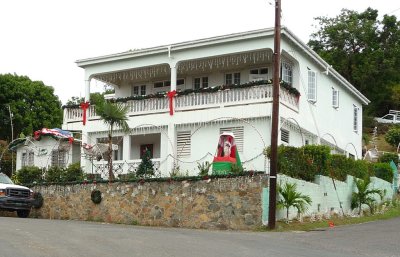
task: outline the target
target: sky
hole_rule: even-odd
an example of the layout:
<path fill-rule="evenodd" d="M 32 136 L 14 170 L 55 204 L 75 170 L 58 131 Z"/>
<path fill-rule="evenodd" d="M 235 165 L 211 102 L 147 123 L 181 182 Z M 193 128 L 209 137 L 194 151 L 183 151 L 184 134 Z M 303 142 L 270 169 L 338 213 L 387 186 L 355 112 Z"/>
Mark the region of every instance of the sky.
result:
<path fill-rule="evenodd" d="M 34 80 L 39 80 L 55 89 L 55 93 L 64 104 L 73 96 L 84 96 L 84 71 L 76 65 L 75 60 L 123 52 L 132 49 L 151 47 L 257 29 L 274 27 L 274 0 L 203 0 L 199 1 L 187 0 L 67 0 L 5 0 L 0 2 L 0 74 L 8 73 L 27 76 Z M 287 27 L 303 41 L 307 42 L 311 33 L 316 31 L 314 17 L 324 16 L 333 17 L 339 14 L 341 9 L 345 8 L 361 12 L 370 7 L 378 10 L 381 18 L 384 14 L 396 15 L 400 19 L 400 2 L 392 0 L 332 0 L 328 1 L 318 0 L 282 0 L 282 25 Z M 92 91 L 99 91 L 103 89 L 101 83 L 92 82 Z"/>

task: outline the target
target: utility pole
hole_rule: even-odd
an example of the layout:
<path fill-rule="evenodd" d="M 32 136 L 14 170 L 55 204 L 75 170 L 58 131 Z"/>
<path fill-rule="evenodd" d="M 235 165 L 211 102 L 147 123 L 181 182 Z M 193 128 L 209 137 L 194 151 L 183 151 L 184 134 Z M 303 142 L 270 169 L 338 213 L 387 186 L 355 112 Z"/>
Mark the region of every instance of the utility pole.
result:
<path fill-rule="evenodd" d="M 14 139 L 13 128 L 13 114 L 11 110 L 10 105 L 8 105 L 9 115 L 10 115 L 11 131 L 11 141 L 10 141 L 11 143 Z M 11 169 L 12 167 L 11 175 L 12 176 L 14 172 L 14 168 L 13 167 L 14 167 L 13 158 L 13 151 L 12 153 L 12 165 Z"/>
<path fill-rule="evenodd" d="M 276 217 L 276 195 L 277 173 L 277 167 L 278 169 L 277 160 L 278 135 L 279 113 L 279 90 L 280 82 L 279 84 L 280 64 L 280 52 L 281 30 L 281 0 L 275 0 L 275 20 L 274 43 L 274 52 L 273 65 L 274 69 L 273 76 L 273 101 L 272 110 L 271 145 L 270 172 L 269 184 L 270 188 L 269 199 L 269 206 L 268 225 L 269 229 L 275 229 Z"/>

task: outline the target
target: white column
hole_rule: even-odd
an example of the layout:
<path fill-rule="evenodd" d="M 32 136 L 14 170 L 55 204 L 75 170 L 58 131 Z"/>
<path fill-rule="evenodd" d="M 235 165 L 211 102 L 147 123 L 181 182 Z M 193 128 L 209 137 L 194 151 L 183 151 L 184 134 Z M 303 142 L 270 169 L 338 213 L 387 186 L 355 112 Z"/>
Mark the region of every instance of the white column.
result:
<path fill-rule="evenodd" d="M 168 125 L 167 154 L 168 155 L 170 155 L 167 160 L 167 165 L 166 170 L 167 168 L 167 174 L 161 174 L 163 175 L 167 175 L 171 174 L 173 167 L 174 169 L 174 164 L 178 165 L 180 163 L 177 163 L 175 159 L 176 157 L 176 134 L 175 127 L 174 123 L 169 123 Z"/>
<path fill-rule="evenodd" d="M 90 79 L 91 81 L 90 77 L 88 80 L 85 80 L 85 102 L 89 102 L 90 100 Z"/>
<path fill-rule="evenodd" d="M 124 161 L 127 161 L 131 159 L 130 156 L 131 148 L 130 139 L 130 135 L 126 135 L 124 136 L 123 137 L 123 156 L 122 156 Z"/>
<path fill-rule="evenodd" d="M 173 91 L 176 90 L 177 74 L 177 70 L 176 65 L 177 67 L 176 63 L 172 63 L 174 64 L 170 64 L 171 68 L 171 90 L 169 91 Z"/>

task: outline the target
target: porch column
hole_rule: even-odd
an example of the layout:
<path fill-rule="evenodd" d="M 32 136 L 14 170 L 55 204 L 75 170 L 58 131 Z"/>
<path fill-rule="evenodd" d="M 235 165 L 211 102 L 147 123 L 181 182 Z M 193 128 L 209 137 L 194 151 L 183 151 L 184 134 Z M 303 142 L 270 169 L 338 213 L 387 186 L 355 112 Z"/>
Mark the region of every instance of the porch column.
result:
<path fill-rule="evenodd" d="M 85 81 L 85 102 L 89 102 L 90 100 L 90 83 L 91 79 L 90 78 L 86 80 Z"/>
<path fill-rule="evenodd" d="M 177 74 L 177 63 L 172 63 L 170 64 L 171 74 L 171 87 L 170 91 L 172 91 L 176 90 Z"/>
<path fill-rule="evenodd" d="M 174 165 L 179 165 L 179 163 L 177 163 L 175 159 L 176 157 L 176 134 L 175 127 L 174 123 L 169 123 L 168 126 L 168 139 L 169 139 L 167 143 L 167 152 L 168 158 L 166 162 L 167 166 L 166 168 L 167 172 L 165 175 L 171 174 L 172 170 L 174 169 Z"/>
<path fill-rule="evenodd" d="M 130 139 L 130 135 L 126 135 L 124 136 L 123 137 L 123 151 L 122 156 L 124 161 L 127 161 L 131 159 L 130 156 L 131 148 Z"/>

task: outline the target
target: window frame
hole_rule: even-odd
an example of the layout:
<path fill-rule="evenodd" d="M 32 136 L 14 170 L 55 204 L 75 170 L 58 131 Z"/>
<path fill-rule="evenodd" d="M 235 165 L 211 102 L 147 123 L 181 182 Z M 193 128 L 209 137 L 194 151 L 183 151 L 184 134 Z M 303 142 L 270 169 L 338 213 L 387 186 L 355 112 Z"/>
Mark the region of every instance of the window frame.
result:
<path fill-rule="evenodd" d="M 332 88 L 332 104 L 333 108 L 339 108 L 339 91 L 333 87 Z"/>
<path fill-rule="evenodd" d="M 285 82 L 290 84 L 291 86 L 293 83 L 293 64 L 285 60 L 282 60 L 281 63 L 281 77 L 282 81 L 286 81 Z"/>
<path fill-rule="evenodd" d="M 316 72 L 312 70 L 308 70 L 308 81 L 307 86 L 308 84 L 307 91 L 307 100 L 313 103 L 317 102 L 317 74 Z"/>
<path fill-rule="evenodd" d="M 353 105 L 353 131 L 356 133 L 360 132 L 359 131 L 359 112 L 360 108 L 354 104 Z"/>

